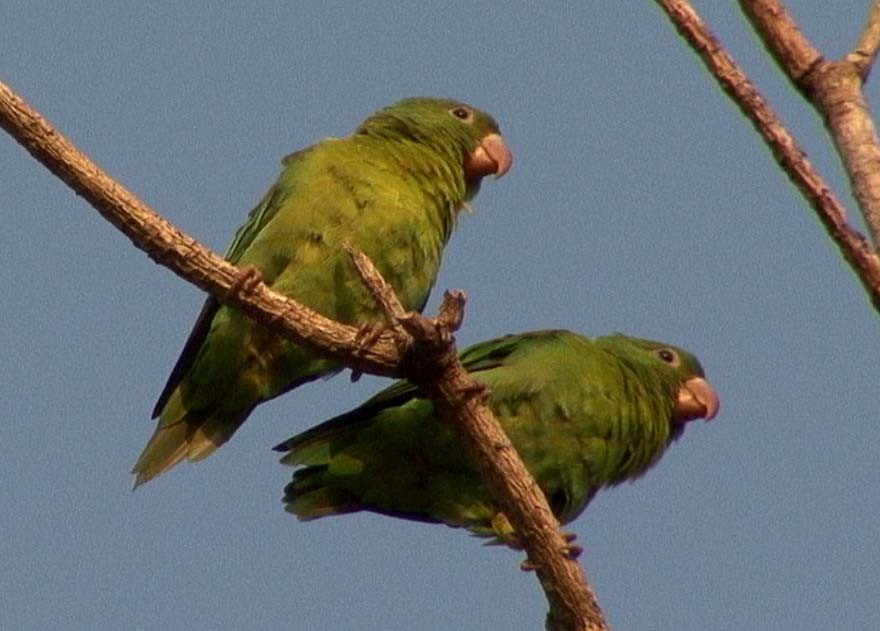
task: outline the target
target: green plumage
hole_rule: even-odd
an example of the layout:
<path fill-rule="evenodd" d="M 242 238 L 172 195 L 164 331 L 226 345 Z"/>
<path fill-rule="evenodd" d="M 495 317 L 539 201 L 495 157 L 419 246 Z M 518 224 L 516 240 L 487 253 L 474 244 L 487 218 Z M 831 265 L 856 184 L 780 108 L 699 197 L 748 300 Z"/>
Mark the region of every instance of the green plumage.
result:
<path fill-rule="evenodd" d="M 443 250 L 459 212 L 478 189 L 481 178 L 487 174 L 504 175 L 512 159 L 492 118 L 468 105 L 445 99 L 406 99 L 371 116 L 349 138 L 325 140 L 285 158 L 281 175 L 235 236 L 225 256 L 233 263 L 258 269 L 266 285 L 331 318 L 351 325 L 382 321 L 374 302 L 363 288 L 342 246 L 347 243 L 367 254 L 394 288 L 406 309 L 421 310 L 437 275 Z M 265 330 L 237 311 L 209 297 L 154 409 L 159 425 L 134 467 L 136 486 L 160 474 L 183 459 L 198 460 L 210 454 L 234 433 L 255 406 L 303 383 L 340 370 L 340 365 Z"/>
<path fill-rule="evenodd" d="M 460 355 L 466 370 L 492 390 L 490 406 L 549 501 L 556 516 L 565 524 L 579 515 L 599 489 L 639 477 L 658 460 L 691 419 L 715 416 L 719 400 L 706 382 L 699 361 L 684 350 L 661 343 L 618 335 L 591 339 L 566 331 L 543 331 L 509 336 L 475 345 Z M 512 533 L 453 428 L 436 417 L 433 404 L 407 382 L 398 382 L 357 408 L 284 442 L 275 449 L 289 452 L 281 462 L 300 466 L 284 493 L 286 509 L 304 520 L 362 510 L 468 528 L 478 534 L 510 541 Z"/>

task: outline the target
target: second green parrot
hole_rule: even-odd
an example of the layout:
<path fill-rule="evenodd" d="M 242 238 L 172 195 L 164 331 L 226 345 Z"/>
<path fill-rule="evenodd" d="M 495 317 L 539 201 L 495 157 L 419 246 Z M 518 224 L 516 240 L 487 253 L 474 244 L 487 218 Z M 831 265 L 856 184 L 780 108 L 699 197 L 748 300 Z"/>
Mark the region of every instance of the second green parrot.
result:
<path fill-rule="evenodd" d="M 491 390 L 490 406 L 562 524 L 571 521 L 581 513 L 599 489 L 637 478 L 655 464 L 692 419 L 715 417 L 720 404 L 696 357 L 679 348 L 663 343 L 619 335 L 589 339 L 571 332 L 557 330 L 511 335 L 475 345 L 462 353 L 461 361 L 471 375 Z M 515 545 L 516 534 L 482 481 L 476 465 L 453 427 L 438 418 L 433 403 L 403 380 L 349 412 L 317 426 L 275 447 L 288 453 L 281 462 L 299 467 L 284 492 L 285 509 L 304 520 L 365 510 L 415 520 L 444 523 Z"/>
<path fill-rule="evenodd" d="M 363 287 L 343 247 L 347 244 L 367 254 L 396 291 L 405 308 L 421 311 L 434 284 L 444 248 L 460 211 L 476 193 L 484 175 L 504 176 L 513 160 L 495 121 L 487 114 L 467 104 L 447 99 L 409 98 L 370 115 L 349 138 L 329 138 L 286 158 L 281 175 L 233 238 L 225 257 L 236 265 L 256 268 L 268 286 L 335 320 L 354 325 L 381 322 L 381 315 Z M 138 486 L 183 461 L 204 459 L 230 438 L 256 405 L 307 382 L 340 370 L 341 365 L 264 329 L 239 312 L 209 297 L 154 409 L 159 424 L 133 469 Z"/>

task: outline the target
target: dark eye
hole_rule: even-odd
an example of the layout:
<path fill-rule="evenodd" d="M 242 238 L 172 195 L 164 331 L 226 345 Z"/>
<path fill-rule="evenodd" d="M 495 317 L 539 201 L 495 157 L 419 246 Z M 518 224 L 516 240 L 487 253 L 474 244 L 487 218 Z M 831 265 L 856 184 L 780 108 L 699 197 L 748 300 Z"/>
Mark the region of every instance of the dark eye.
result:
<path fill-rule="evenodd" d="M 471 111 L 467 108 L 459 106 L 452 109 L 450 113 L 457 118 L 467 121 L 471 118 Z"/>
<path fill-rule="evenodd" d="M 672 366 L 678 366 L 680 362 L 680 359 L 678 355 L 674 350 L 667 348 L 662 348 L 655 351 L 656 355 L 664 362 Z"/>

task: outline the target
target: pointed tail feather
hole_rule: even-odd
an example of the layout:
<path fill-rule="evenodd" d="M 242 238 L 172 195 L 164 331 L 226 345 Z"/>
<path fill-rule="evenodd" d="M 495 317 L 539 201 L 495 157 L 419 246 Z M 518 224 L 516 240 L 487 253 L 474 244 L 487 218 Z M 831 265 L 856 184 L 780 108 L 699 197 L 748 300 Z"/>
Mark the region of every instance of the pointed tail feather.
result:
<path fill-rule="evenodd" d="M 296 515 L 299 520 L 307 521 L 333 515 L 339 515 L 364 510 L 364 506 L 358 502 L 352 495 L 343 490 L 330 488 L 324 485 L 323 479 L 327 466 L 312 466 L 295 472 L 292 481 L 285 487 L 283 500 L 286 511 Z"/>
<path fill-rule="evenodd" d="M 239 419 L 197 418 L 184 418 L 172 424 L 160 425 L 149 441 L 133 468 L 132 473 L 136 474 L 135 489 L 154 478 L 166 472 L 185 459 L 190 462 L 199 461 L 209 456 L 228 440 L 241 425 L 247 416 L 246 412 Z"/>
<path fill-rule="evenodd" d="M 189 452 L 191 439 L 194 435 L 196 426 L 186 422 L 180 422 L 173 425 L 158 428 L 149 441 L 132 469 L 132 473 L 136 474 L 134 489 L 169 470 L 184 459 Z"/>

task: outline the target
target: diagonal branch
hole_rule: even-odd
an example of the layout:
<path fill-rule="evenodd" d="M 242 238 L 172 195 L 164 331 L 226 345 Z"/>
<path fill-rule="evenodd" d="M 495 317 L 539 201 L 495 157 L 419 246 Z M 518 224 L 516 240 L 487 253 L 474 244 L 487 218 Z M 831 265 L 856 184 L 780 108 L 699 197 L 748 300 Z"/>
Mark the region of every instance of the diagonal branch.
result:
<path fill-rule="evenodd" d="M 866 67 L 853 62 L 851 54 L 842 60 L 825 61 L 800 32 L 794 19 L 780 0 L 739 0 L 743 10 L 784 72 L 822 116 L 850 179 L 851 187 L 876 246 L 880 237 L 880 144 L 868 103 L 862 90 Z M 876 25 L 878 8 L 875 6 L 864 36 L 868 41 L 867 47 L 877 47 L 870 41 L 880 36 L 876 31 L 880 26 Z"/>
<path fill-rule="evenodd" d="M 464 294 L 449 294 L 439 317 L 434 320 L 404 313 L 397 319 L 412 339 L 407 353 L 400 352 L 396 333 L 384 332 L 368 345 L 359 344 L 359 329 L 332 321 L 278 294 L 259 282 L 253 289 L 240 282 L 242 272 L 163 219 L 91 161 L 5 85 L 0 82 L 0 124 L 38 160 L 86 200 L 156 262 L 280 334 L 307 345 L 358 370 L 386 376 L 407 376 L 425 389 L 448 419 L 460 427 L 466 443 L 476 453 L 487 481 L 519 535 L 550 603 L 548 626 L 552 631 L 591 630 L 601 631 L 608 628 L 580 566 L 564 555 L 565 542 L 542 493 L 479 395 L 483 390 L 464 370 L 456 355 L 452 333 L 461 322 Z M 373 294 L 394 314 L 394 292 L 384 291 L 377 272 Z M 372 266 L 368 259 L 362 258 L 364 270 Z M 411 356 L 430 358 L 412 362 Z M 440 337 L 430 340 L 432 331 Z"/>
<path fill-rule="evenodd" d="M 758 90 L 707 27 L 687 0 L 655 0 L 666 12 L 682 36 L 698 54 L 710 72 L 763 138 L 779 164 L 811 206 L 866 290 L 876 310 L 880 311 L 880 259 L 869 242 L 848 224 L 845 209 Z M 792 44 L 778 52 L 779 57 L 794 59 L 793 51 L 809 51 L 794 33 L 785 40 Z M 792 68 L 805 68 L 809 66 L 806 58 L 792 62 Z M 780 16 L 779 12 L 767 12 L 762 15 Z M 878 213 L 878 232 L 880 232 L 880 213 Z M 812 71 L 799 76 L 813 75 Z"/>

